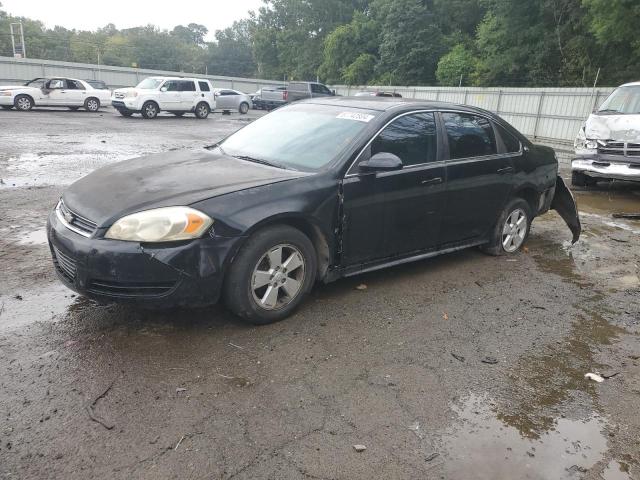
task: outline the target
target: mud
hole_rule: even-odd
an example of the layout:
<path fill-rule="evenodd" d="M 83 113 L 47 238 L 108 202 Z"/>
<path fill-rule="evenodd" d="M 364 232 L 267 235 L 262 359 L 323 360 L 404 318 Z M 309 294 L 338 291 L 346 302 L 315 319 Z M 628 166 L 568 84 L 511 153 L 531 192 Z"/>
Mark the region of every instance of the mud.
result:
<path fill-rule="evenodd" d="M 639 221 L 612 219 L 612 212 L 640 212 L 640 188 L 623 183 L 576 190 L 585 235 L 571 247 L 569 232 L 554 212 L 535 220 L 526 249 L 515 257 L 493 258 L 471 250 L 317 287 L 301 310 L 283 323 L 259 328 L 246 326 L 222 309 L 155 311 L 95 304 L 72 293 L 56 282 L 43 233 L 44 221 L 65 185 L 94 168 L 113 161 L 167 148 L 198 148 L 214 142 L 247 122 L 237 115 L 201 121 L 167 117 L 154 121 L 120 118 L 107 111 L 99 115 L 54 110 L 27 114 L 0 111 L 0 264 L 0 478 L 128 479 L 151 478 L 502 479 L 640 479 L 640 378 Z M 590 371 L 609 377 L 600 385 L 583 377 Z M 356 443 L 368 447 L 361 454 L 353 449 Z M 487 356 L 497 359 L 495 364 L 483 363 Z"/>

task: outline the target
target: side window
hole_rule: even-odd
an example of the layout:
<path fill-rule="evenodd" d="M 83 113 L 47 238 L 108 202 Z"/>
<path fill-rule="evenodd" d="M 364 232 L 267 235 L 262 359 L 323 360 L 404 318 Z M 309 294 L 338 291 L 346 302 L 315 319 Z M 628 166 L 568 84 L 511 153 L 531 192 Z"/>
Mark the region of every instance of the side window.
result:
<path fill-rule="evenodd" d="M 510 133 L 504 128 L 496 123 L 493 123 L 506 149 L 506 153 L 515 153 L 519 152 L 521 147 L 520 140 Z"/>
<path fill-rule="evenodd" d="M 67 88 L 70 89 L 81 90 L 85 90 L 85 88 L 80 82 L 73 80 L 67 80 Z"/>
<path fill-rule="evenodd" d="M 178 82 L 174 80 L 172 80 L 164 83 L 163 88 L 164 86 L 167 90 L 168 91 L 174 91 L 174 92 L 179 90 L 178 87 Z"/>
<path fill-rule="evenodd" d="M 195 83 L 192 81 L 179 81 L 178 83 L 179 87 L 179 91 L 191 92 L 195 91 Z"/>
<path fill-rule="evenodd" d="M 209 84 L 207 82 L 199 81 L 198 84 L 201 92 L 209 92 L 210 90 Z"/>
<path fill-rule="evenodd" d="M 479 116 L 463 113 L 443 113 L 442 117 L 444 121 L 449 144 L 450 158 L 453 159 L 466 158 L 490 155 L 497 153 L 496 142 L 493 128 L 489 120 Z"/>
<path fill-rule="evenodd" d="M 324 93 L 321 88 L 320 85 L 311 83 L 310 85 L 312 93 Z"/>
<path fill-rule="evenodd" d="M 400 117 L 384 129 L 371 144 L 371 155 L 381 152 L 395 153 L 402 161 L 404 166 L 408 166 L 432 162 L 437 159 L 437 142 L 436 123 L 433 113 L 417 113 Z"/>
<path fill-rule="evenodd" d="M 49 81 L 48 86 L 49 89 L 63 89 L 65 88 L 64 81 L 61 79 L 53 79 Z"/>

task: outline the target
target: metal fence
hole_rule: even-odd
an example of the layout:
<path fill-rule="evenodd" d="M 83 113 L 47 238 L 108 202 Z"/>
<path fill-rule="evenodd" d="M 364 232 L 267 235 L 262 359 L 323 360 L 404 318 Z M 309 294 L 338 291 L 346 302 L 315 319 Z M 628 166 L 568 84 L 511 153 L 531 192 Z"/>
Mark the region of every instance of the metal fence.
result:
<path fill-rule="evenodd" d="M 573 141 L 580 127 L 593 109 L 600 105 L 613 89 L 606 87 L 594 89 L 588 88 L 509 88 L 377 86 L 359 87 L 338 85 L 334 87 L 339 95 L 349 95 L 362 90 L 390 90 L 400 93 L 403 97 L 430 100 L 437 100 L 476 106 L 495 112 L 534 141 L 551 145 L 557 150 L 561 161 L 568 161 Z M 255 79 L 108 66 L 33 59 L 18 59 L 0 56 L 0 84 L 22 82 L 36 77 L 61 76 L 84 79 L 97 79 L 105 81 L 112 88 L 135 85 L 144 78 L 150 76 L 188 76 L 210 79 L 215 87 L 236 89 L 249 93 L 256 91 L 262 87 L 281 83 L 275 80 Z"/>
<path fill-rule="evenodd" d="M 244 78 L 155 70 L 87 64 L 35 59 L 18 59 L 0 56 L 0 84 L 23 82 L 39 77 L 60 76 L 73 78 L 102 80 L 112 88 L 133 86 L 146 77 L 153 76 L 185 76 L 210 79 L 216 88 L 230 88 L 252 93 L 264 86 L 277 85 L 278 81 L 259 79 Z"/>

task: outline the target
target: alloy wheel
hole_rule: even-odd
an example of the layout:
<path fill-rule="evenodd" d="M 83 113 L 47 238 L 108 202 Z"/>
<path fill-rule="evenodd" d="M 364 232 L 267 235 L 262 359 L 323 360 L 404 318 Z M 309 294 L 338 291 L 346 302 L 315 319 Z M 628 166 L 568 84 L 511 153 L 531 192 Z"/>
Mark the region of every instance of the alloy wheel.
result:
<path fill-rule="evenodd" d="M 514 252 L 519 249 L 524 241 L 527 231 L 528 225 L 528 221 L 526 213 L 522 209 L 518 208 L 511 213 L 507 218 L 503 227 L 502 236 L 502 245 L 505 252 L 510 253 Z"/>
<path fill-rule="evenodd" d="M 196 113 L 199 118 L 205 118 L 208 116 L 209 110 L 208 112 L 208 107 L 203 103 L 202 103 L 198 105 Z"/>
<path fill-rule="evenodd" d="M 265 310 L 277 310 L 285 307 L 293 301 L 302 290 L 305 274 L 305 259 L 298 248 L 289 244 L 281 244 L 272 248 L 262 256 L 256 265 L 252 274 L 250 286 L 254 300 L 258 306 Z"/>
<path fill-rule="evenodd" d="M 98 110 L 99 108 L 98 102 L 94 99 L 89 99 L 87 102 L 87 109 L 92 112 L 94 112 Z"/>
<path fill-rule="evenodd" d="M 17 107 L 21 110 L 28 110 L 31 108 L 32 104 L 30 99 L 26 97 L 21 97 L 17 99 Z"/>
<path fill-rule="evenodd" d="M 149 103 L 144 107 L 146 116 L 148 118 L 154 118 L 157 114 L 157 110 L 156 106 L 152 103 Z"/>

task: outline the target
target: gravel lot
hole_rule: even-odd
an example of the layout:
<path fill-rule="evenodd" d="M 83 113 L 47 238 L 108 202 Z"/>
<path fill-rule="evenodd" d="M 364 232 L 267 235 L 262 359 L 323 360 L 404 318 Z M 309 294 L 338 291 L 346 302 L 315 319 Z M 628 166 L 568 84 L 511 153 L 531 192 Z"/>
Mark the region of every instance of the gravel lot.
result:
<path fill-rule="evenodd" d="M 0 435 L 0 478 L 217 479 L 520 479 L 640 479 L 640 279 L 640 222 L 612 219 L 611 212 L 640 212 L 640 188 L 619 183 L 576 192 L 585 231 L 580 242 L 570 247 L 570 233 L 554 212 L 535 220 L 526 250 L 511 258 L 494 258 L 469 250 L 317 287 L 297 314 L 282 323 L 258 328 L 245 325 L 221 309 L 152 312 L 117 306 L 99 306 L 68 291 L 56 281 L 44 235 L 45 218 L 66 185 L 105 163 L 175 148 L 200 148 L 219 140 L 258 115 L 213 115 L 207 120 L 163 116 L 153 121 L 121 118 L 108 109 L 98 114 L 42 109 L 28 113 L 0 111 Z M 597 371 L 609 377 L 602 384 L 585 379 L 584 373 Z M 359 453 L 353 445 L 367 446 Z"/>

